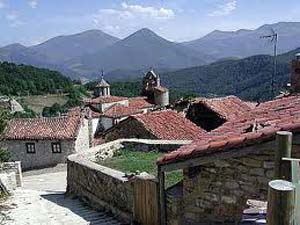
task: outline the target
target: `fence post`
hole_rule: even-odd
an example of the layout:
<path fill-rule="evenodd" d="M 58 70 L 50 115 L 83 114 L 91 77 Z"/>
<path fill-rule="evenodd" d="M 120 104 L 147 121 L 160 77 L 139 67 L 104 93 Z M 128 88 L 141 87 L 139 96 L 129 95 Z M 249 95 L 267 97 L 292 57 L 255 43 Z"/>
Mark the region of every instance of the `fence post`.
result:
<path fill-rule="evenodd" d="M 268 202 L 267 221 L 267 225 L 294 225 L 295 221 L 295 186 L 291 182 L 283 180 L 276 180 L 269 182 Z"/>
<path fill-rule="evenodd" d="M 276 140 L 277 148 L 275 154 L 275 168 L 274 175 L 275 179 L 281 179 L 291 181 L 291 163 L 286 161 L 281 160 L 285 157 L 289 158 L 291 157 L 292 143 L 292 133 L 290 132 L 284 131 L 280 131 L 278 132 L 277 133 Z"/>
<path fill-rule="evenodd" d="M 159 197 L 160 215 L 160 225 L 166 225 L 167 220 L 166 215 L 166 210 L 165 193 L 165 174 L 162 170 L 161 172 L 161 169 L 158 165 L 158 172 L 159 190 Z"/>

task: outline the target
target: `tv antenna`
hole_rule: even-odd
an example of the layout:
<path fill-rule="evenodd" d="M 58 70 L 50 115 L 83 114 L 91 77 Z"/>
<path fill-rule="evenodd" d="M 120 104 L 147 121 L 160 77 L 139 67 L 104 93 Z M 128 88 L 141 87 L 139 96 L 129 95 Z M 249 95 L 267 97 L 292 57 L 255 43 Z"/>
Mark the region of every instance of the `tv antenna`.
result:
<path fill-rule="evenodd" d="M 275 32 L 273 28 L 271 28 L 271 30 L 272 34 L 259 37 L 261 38 L 270 40 L 274 45 L 273 48 L 273 72 L 271 78 L 271 97 L 274 98 L 274 80 L 276 76 L 277 72 L 277 51 L 278 37 L 278 33 Z"/>

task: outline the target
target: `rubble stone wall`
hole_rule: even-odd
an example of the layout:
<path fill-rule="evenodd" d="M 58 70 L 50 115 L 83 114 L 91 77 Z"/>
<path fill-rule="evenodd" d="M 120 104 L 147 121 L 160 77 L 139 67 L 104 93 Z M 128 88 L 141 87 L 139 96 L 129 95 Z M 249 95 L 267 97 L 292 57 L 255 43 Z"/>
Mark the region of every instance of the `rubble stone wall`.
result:
<path fill-rule="evenodd" d="M 7 191 L 10 193 L 18 187 L 21 187 L 22 185 L 22 179 L 21 162 L 17 161 L 18 162 L 9 162 L 1 163 L 0 166 L 0 176 L 1 186 L 2 184 L 1 189 L 5 188 L 4 189 L 6 190 L 0 190 L 3 191 Z"/>
<path fill-rule="evenodd" d="M 92 206 L 99 209 L 108 211 L 121 218 L 130 221 L 132 213 L 133 203 L 133 189 L 132 184 L 125 176 L 125 174 L 119 171 L 108 168 L 95 163 L 82 156 L 76 154 L 68 157 L 67 189 L 67 193 L 73 195 L 77 196 L 86 201 Z"/>
<path fill-rule="evenodd" d="M 267 200 L 268 186 L 268 182 L 273 179 L 275 152 L 274 150 L 268 150 L 255 154 L 249 154 L 239 157 L 235 157 L 222 160 L 217 160 L 212 163 L 192 168 L 184 169 L 183 192 L 183 207 L 181 211 L 185 222 L 184 225 L 205 224 L 212 224 L 220 222 L 223 224 L 233 224 L 239 220 L 242 213 L 243 209 L 247 208 L 246 203 L 247 199 Z M 299 146 L 293 146 L 293 157 L 300 158 L 300 150 Z M 274 142 L 274 147 L 276 146 Z"/>

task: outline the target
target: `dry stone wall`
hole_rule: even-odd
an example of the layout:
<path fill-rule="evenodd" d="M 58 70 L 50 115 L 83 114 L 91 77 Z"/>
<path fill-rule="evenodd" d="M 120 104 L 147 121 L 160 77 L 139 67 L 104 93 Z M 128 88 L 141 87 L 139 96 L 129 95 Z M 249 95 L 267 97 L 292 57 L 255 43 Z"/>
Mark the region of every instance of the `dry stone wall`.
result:
<path fill-rule="evenodd" d="M 133 198 L 133 188 L 131 182 L 126 178 L 124 173 L 99 165 L 81 156 L 73 155 L 68 158 L 67 188 L 67 193 L 78 196 L 96 208 L 109 211 L 125 220 L 131 221 Z"/>
<path fill-rule="evenodd" d="M 22 179 L 21 162 L 17 161 L 18 162 L 9 162 L 1 163 L 0 166 L 0 179 L 1 185 L 0 186 L 1 191 L 6 191 L 9 193 L 10 193 L 18 187 L 21 187 L 22 185 Z"/>
<path fill-rule="evenodd" d="M 185 225 L 204 224 L 213 224 L 217 223 L 228 224 L 233 224 L 240 220 L 243 209 L 247 208 L 246 203 L 247 199 L 267 200 L 268 182 L 273 179 L 274 167 L 274 160 L 275 156 L 274 149 L 255 154 L 248 154 L 244 156 L 220 160 L 201 166 L 190 168 L 184 170 L 183 191 L 183 205 L 181 217 L 184 217 Z M 300 158 L 300 151 L 299 146 L 294 146 L 293 151 L 295 157 Z"/>

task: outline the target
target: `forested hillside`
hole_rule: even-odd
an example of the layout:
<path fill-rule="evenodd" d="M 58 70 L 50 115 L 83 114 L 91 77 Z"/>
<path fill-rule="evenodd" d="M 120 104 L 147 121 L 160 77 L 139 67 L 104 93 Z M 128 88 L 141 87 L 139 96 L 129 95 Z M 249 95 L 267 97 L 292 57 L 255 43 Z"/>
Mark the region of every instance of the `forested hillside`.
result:
<path fill-rule="evenodd" d="M 32 95 L 53 94 L 59 92 L 67 93 L 73 88 L 73 84 L 71 80 L 65 77 L 58 72 L 46 69 L 42 69 L 36 68 L 32 66 L 22 65 L 17 65 L 13 63 L 4 62 L 0 64 L 0 95 Z"/>
<path fill-rule="evenodd" d="M 173 72 L 162 74 L 162 80 L 169 88 L 178 90 L 191 91 L 203 96 L 213 96 L 236 95 L 245 99 L 259 101 L 271 98 L 271 79 L 273 71 L 273 57 L 266 55 L 258 55 L 239 60 L 229 60 L 217 62 L 209 65 L 184 69 Z M 290 72 L 290 61 L 300 49 L 295 50 L 278 56 L 277 73 L 275 79 L 275 85 L 276 93 L 279 94 L 280 90 L 285 90 L 288 82 L 289 82 Z"/>

